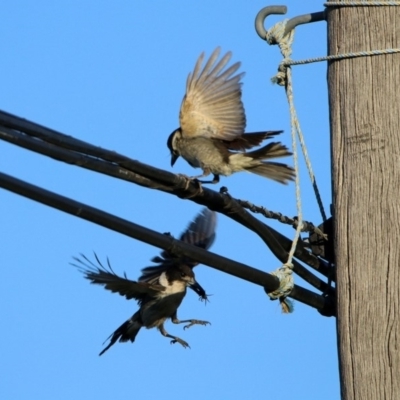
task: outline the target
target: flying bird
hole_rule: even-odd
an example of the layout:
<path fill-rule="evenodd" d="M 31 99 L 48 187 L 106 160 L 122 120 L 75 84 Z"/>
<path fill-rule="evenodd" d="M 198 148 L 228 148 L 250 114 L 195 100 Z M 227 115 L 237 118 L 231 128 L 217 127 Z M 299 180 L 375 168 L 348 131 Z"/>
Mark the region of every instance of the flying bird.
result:
<path fill-rule="evenodd" d="M 270 131 L 251 133 L 245 133 L 246 118 L 243 104 L 241 100 L 241 80 L 243 73 L 235 74 L 240 66 L 239 61 L 227 68 L 232 53 L 228 52 L 218 61 L 220 51 L 219 47 L 214 50 L 203 68 L 204 52 L 198 58 L 193 72 L 189 74 L 186 84 L 186 93 L 182 102 L 179 116 L 180 127 L 172 132 L 168 138 L 167 145 L 171 153 L 171 167 L 181 155 L 192 167 L 202 169 L 204 173 L 191 179 L 207 177 L 211 172 L 214 176 L 212 181 L 200 181 L 204 183 L 218 183 L 220 175 L 228 176 L 235 172 L 246 171 L 266 177 L 282 183 L 286 183 L 294 178 L 294 171 L 291 167 L 284 164 L 267 160 L 291 155 L 287 148 L 279 142 L 272 142 L 258 149 L 249 152 L 245 151 L 261 144 L 263 140 L 272 138 L 283 131 Z"/>
<path fill-rule="evenodd" d="M 80 270 L 91 283 L 101 285 L 106 289 L 119 294 L 129 300 L 134 298 L 138 303 L 139 309 L 110 335 L 108 345 L 101 351 L 99 355 L 103 354 L 118 341 L 123 342 L 134 341 L 140 329 L 144 327 L 148 329 L 156 327 L 162 335 L 172 339 L 170 343 L 180 343 L 184 348 L 190 347 L 188 343 L 180 338 L 169 334 L 164 327 L 164 323 L 169 317 L 174 324 L 186 323 L 184 330 L 196 324 L 206 325 L 210 322 L 195 319 L 179 320 L 177 314 L 177 310 L 186 294 L 187 286 L 197 293 L 202 300 L 207 300 L 206 292 L 195 279 L 193 269 L 198 263 L 187 257 L 176 257 L 164 250 L 161 255 L 153 258 L 157 265 L 144 268 L 138 281 L 132 281 L 124 274 L 123 278 L 116 274 L 107 259 L 107 266 L 103 266 L 95 253 L 96 265 L 83 255 L 79 258 L 73 257 L 78 264 L 72 264 Z M 203 209 L 189 225 L 185 232 L 181 235 L 180 240 L 208 250 L 215 238 L 216 214 L 208 209 Z"/>

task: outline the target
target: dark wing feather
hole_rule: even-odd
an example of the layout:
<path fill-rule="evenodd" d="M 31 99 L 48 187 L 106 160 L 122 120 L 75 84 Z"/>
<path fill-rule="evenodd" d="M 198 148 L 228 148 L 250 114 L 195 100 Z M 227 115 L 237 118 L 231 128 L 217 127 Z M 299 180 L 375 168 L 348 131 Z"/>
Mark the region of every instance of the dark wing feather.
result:
<path fill-rule="evenodd" d="M 201 248 L 206 249 L 210 248 L 214 241 L 216 236 L 215 230 L 216 226 L 216 213 L 212 211 L 207 208 L 204 208 L 189 225 L 186 230 L 186 231 L 181 234 L 180 239 L 182 241 L 196 246 Z"/>
<path fill-rule="evenodd" d="M 272 137 L 283 132 L 281 131 L 266 131 L 264 132 L 246 133 L 238 137 L 231 141 L 222 141 L 228 150 L 239 151 L 245 151 L 252 148 L 260 145 L 264 140 Z"/>
<path fill-rule="evenodd" d="M 182 241 L 204 249 L 210 248 L 215 239 L 216 235 L 215 231 L 216 225 L 216 213 L 206 208 L 204 208 L 189 225 L 185 231 L 181 234 L 180 239 Z M 183 263 L 191 267 L 195 267 L 198 263 L 186 257 L 177 258 L 167 251 L 162 251 L 160 255 L 153 258 L 152 261 L 160 265 L 150 266 L 142 269 L 142 274 L 138 280 L 151 283 L 154 279 L 158 278 L 160 274 L 176 263 Z"/>
<path fill-rule="evenodd" d="M 118 276 L 113 270 L 108 259 L 107 260 L 107 268 L 102 264 L 96 254 L 94 255 L 98 264 L 95 264 L 86 257 L 85 255 L 81 254 L 81 258 L 73 257 L 77 264 L 70 264 L 77 267 L 79 271 L 83 273 L 85 278 L 91 281 L 92 284 L 103 285 L 105 289 L 109 290 L 114 293 L 117 293 L 129 300 L 130 299 L 134 299 L 140 301 L 144 299 L 147 295 L 152 296 L 166 289 L 164 286 L 156 284 L 152 284 L 145 282 L 137 282 L 128 279 L 124 272 L 124 277 Z"/>

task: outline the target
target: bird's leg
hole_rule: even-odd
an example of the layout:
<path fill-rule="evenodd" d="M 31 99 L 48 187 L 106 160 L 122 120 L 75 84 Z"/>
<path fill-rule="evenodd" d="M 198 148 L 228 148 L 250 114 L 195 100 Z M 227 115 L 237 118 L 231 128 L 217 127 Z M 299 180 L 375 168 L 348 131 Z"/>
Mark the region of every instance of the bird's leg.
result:
<path fill-rule="evenodd" d="M 177 343 L 177 342 L 179 343 L 185 348 L 189 347 L 190 348 L 189 344 L 185 341 L 181 339 L 178 337 L 170 335 L 165 329 L 163 325 L 164 324 L 162 324 L 158 326 L 158 328 L 161 334 L 165 337 L 167 337 L 173 339 L 172 341 L 171 339 L 171 344 Z"/>
<path fill-rule="evenodd" d="M 208 183 L 212 184 L 216 184 L 218 183 L 220 179 L 219 180 L 219 175 L 215 174 L 213 176 L 213 180 L 209 181 L 205 181 L 199 180 L 197 181 L 203 184 L 208 184 Z"/>
<path fill-rule="evenodd" d="M 211 323 L 207 321 L 198 320 L 194 319 L 186 320 L 182 320 L 182 321 L 177 318 L 177 314 L 176 312 L 172 315 L 171 320 L 174 324 L 187 323 L 189 324 L 187 325 L 186 326 L 185 324 L 184 329 L 186 329 L 196 324 L 202 325 L 206 325 L 210 324 L 211 326 Z"/>
<path fill-rule="evenodd" d="M 180 321 L 181 320 L 172 321 L 172 322 L 177 324 L 182 323 L 188 323 L 188 325 L 185 325 L 184 328 L 185 329 L 189 328 L 195 324 L 204 325 L 204 326 L 210 324 L 211 326 L 211 323 L 207 321 L 192 319 L 188 320 L 184 320 Z"/>
<path fill-rule="evenodd" d="M 207 176 L 211 173 L 210 169 L 206 168 L 203 168 L 203 174 L 191 177 L 191 179 L 196 179 L 198 182 L 208 184 L 208 183 L 215 184 L 219 182 L 219 175 L 215 174 L 213 174 L 213 179 L 212 181 L 208 181 L 198 180 L 198 178 L 206 177 Z"/>
<path fill-rule="evenodd" d="M 214 174 L 212 182 L 214 184 L 220 183 L 219 182 L 220 179 L 218 174 Z"/>
<path fill-rule="evenodd" d="M 203 168 L 203 173 L 200 175 L 190 177 L 190 179 L 197 180 L 199 178 L 205 177 L 209 175 L 212 172 L 207 168 Z"/>

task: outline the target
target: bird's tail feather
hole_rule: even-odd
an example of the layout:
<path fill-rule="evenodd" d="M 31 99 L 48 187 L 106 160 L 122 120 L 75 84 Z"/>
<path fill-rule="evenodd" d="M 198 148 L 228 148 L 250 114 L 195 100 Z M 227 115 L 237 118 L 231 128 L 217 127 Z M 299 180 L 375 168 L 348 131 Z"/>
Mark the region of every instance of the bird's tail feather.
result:
<path fill-rule="evenodd" d="M 258 149 L 244 154 L 246 157 L 250 157 L 254 159 L 263 160 L 267 159 L 283 157 L 292 155 L 292 153 L 288 151 L 288 148 L 279 142 L 272 142 Z"/>
<path fill-rule="evenodd" d="M 250 172 L 272 179 L 281 183 L 286 183 L 289 181 L 294 179 L 295 174 L 293 168 L 285 164 L 274 162 L 267 162 L 263 160 L 282 157 L 293 155 L 288 150 L 288 148 L 279 142 L 273 142 L 261 148 L 244 154 L 242 156 L 249 157 L 253 160 L 246 169 Z"/>
<path fill-rule="evenodd" d="M 254 167 L 246 169 L 250 172 L 276 181 L 285 184 L 294 179 L 294 170 L 290 167 L 286 165 L 281 163 L 271 162 L 262 162 L 262 163 Z"/>
<path fill-rule="evenodd" d="M 113 333 L 109 336 L 106 340 L 110 339 L 110 343 L 99 353 L 99 357 L 103 354 L 112 346 L 119 340 L 121 342 L 125 342 L 129 341 L 134 342 L 136 336 L 142 326 L 138 318 L 139 316 L 136 312 L 133 317 L 125 322 Z"/>

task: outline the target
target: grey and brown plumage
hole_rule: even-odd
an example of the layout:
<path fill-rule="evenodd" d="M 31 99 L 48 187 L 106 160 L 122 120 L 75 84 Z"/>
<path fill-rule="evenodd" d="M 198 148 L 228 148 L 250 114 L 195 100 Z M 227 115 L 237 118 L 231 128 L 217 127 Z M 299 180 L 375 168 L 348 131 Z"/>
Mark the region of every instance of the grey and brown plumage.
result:
<path fill-rule="evenodd" d="M 235 172 L 248 171 L 274 180 L 282 183 L 286 183 L 294 178 L 294 172 L 292 168 L 284 164 L 268 160 L 291 155 L 287 148 L 279 142 L 272 142 L 258 149 L 248 152 L 252 148 L 261 144 L 263 140 L 272 138 L 283 131 L 271 131 L 251 133 L 245 133 L 246 118 L 241 96 L 241 80 L 243 73 L 235 74 L 240 66 L 239 61 L 227 68 L 231 55 L 229 51 L 217 62 L 221 48 L 216 48 L 202 69 L 204 54 L 203 52 L 197 61 L 193 72 L 188 76 L 185 95 L 183 99 L 179 115 L 180 127 L 171 133 L 166 143 L 171 153 L 171 164 L 172 166 L 180 155 L 193 167 L 203 169 L 203 174 L 194 178 L 204 177 L 212 173 L 214 177 L 212 183 L 217 183 L 220 175 L 228 176 Z"/>
<path fill-rule="evenodd" d="M 105 267 L 95 254 L 97 265 L 81 254 L 81 258 L 74 258 L 77 264 L 72 264 L 77 267 L 91 283 L 101 285 L 106 289 L 119 294 L 129 300 L 133 299 L 138 302 L 139 310 L 135 312 L 131 318 L 126 321 L 111 334 L 109 344 L 101 351 L 100 355 L 104 354 L 108 349 L 118 341 L 123 342 L 134 341 L 139 330 L 143 327 L 150 329 L 156 327 L 163 336 L 171 338 L 171 343 L 179 343 L 184 347 L 189 347 L 188 343 L 178 337 L 170 335 L 164 328 L 164 323 L 169 317 L 174 324 L 187 323 L 184 329 L 196 324 L 205 325 L 209 322 L 193 319 L 180 321 L 177 316 L 177 310 L 186 294 L 186 288 L 189 287 L 197 293 L 201 299 L 207 300 L 207 294 L 195 279 L 193 268 L 198 263 L 186 257 L 175 257 L 164 250 L 160 256 L 153 259 L 158 265 L 144 268 L 138 281 L 131 281 L 125 274 L 122 278 L 114 272 L 108 260 Z M 180 240 L 206 249 L 210 247 L 215 237 L 216 214 L 205 208 L 195 219 L 181 236 Z"/>

